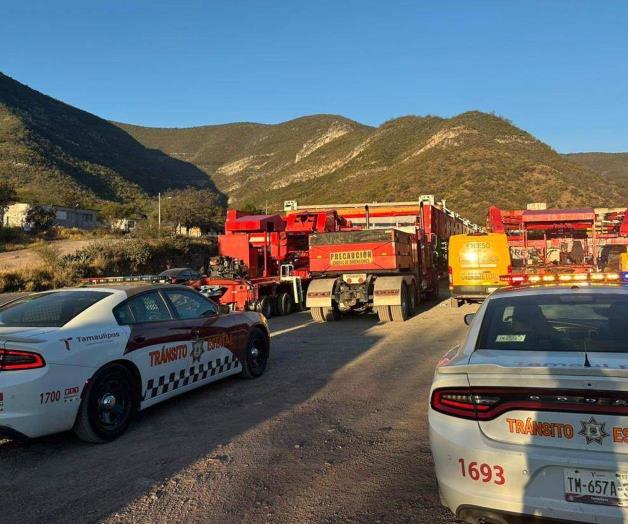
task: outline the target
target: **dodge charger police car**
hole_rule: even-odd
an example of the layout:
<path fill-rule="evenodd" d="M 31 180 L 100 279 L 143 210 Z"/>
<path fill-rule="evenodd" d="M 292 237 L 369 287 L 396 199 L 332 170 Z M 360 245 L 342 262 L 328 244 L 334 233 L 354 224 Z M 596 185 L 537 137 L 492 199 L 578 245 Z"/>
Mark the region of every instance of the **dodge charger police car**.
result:
<path fill-rule="evenodd" d="M 114 439 L 124 432 L 135 412 L 190 390 L 228 376 L 238 374 L 248 378 L 259 377 L 266 369 L 270 351 L 268 327 L 263 316 L 252 312 L 221 315 L 214 303 L 195 291 L 179 285 L 140 285 L 65 289 L 35 294 L 13 301 L 0 307 L 0 435 L 35 437 L 72 429 L 83 441 L 102 442 Z"/>
<path fill-rule="evenodd" d="M 484 523 L 527 522 L 533 517 L 578 522 L 620 523 L 628 521 L 628 287 L 603 281 L 617 278 L 596 275 L 596 281 L 541 287 L 520 286 L 497 291 L 489 297 L 476 314 L 464 318 L 470 327 L 465 341 L 442 358 L 436 370 L 432 387 L 429 414 L 430 438 L 441 499 L 461 520 Z"/>

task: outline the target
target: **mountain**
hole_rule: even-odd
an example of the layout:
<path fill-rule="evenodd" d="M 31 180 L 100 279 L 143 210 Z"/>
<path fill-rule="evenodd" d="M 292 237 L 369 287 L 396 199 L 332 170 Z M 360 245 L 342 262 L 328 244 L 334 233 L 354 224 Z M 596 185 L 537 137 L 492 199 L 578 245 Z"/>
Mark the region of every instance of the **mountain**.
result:
<path fill-rule="evenodd" d="M 169 188 L 211 185 L 207 175 L 192 164 L 171 157 L 159 150 L 147 148 L 119 127 L 103 119 L 42 94 L 0 73 L 0 177 L 14 181 L 22 198 L 47 203 L 66 205 L 95 206 L 107 201 L 131 202 Z"/>
<path fill-rule="evenodd" d="M 590 153 L 576 153 L 563 155 L 569 160 L 581 165 L 599 174 L 605 178 L 620 185 L 623 189 L 626 200 L 628 200 L 628 153 L 608 153 L 592 152 Z"/>
<path fill-rule="evenodd" d="M 15 180 L 22 198 L 68 205 L 96 206 L 111 202 L 137 202 L 166 189 L 192 185 L 210 187 L 228 197 L 230 206 L 281 209 L 284 200 L 295 199 L 302 203 L 358 202 L 417 199 L 420 194 L 433 194 L 448 201 L 448 206 L 476 221 L 483 223 L 487 208 L 493 204 L 508 208 L 520 208 L 530 201 L 542 201 L 553 207 L 625 205 L 625 187 L 603 178 L 595 165 L 582 165 L 580 157 L 563 156 L 502 117 L 473 111 L 450 118 L 431 116 L 403 116 L 373 128 L 337 115 L 313 115 L 277 124 L 239 123 L 188 128 L 153 128 L 110 122 L 44 95 L 0 73 L 0 177 Z"/>
<path fill-rule="evenodd" d="M 304 204 L 417 199 L 420 194 L 435 194 L 439 198 L 446 198 L 450 207 L 482 223 L 488 207 L 493 204 L 506 208 L 522 208 L 529 202 L 543 201 L 555 207 L 617 205 L 624 203 L 620 189 L 589 168 L 562 156 L 536 138 L 502 118 L 481 112 L 468 112 L 451 118 L 407 116 L 391 120 L 376 128 L 363 125 L 339 116 L 329 115 L 310 116 L 275 125 L 246 123 L 181 129 L 159 129 L 117 124 L 147 147 L 159 149 L 174 157 L 194 164 L 208 174 L 220 190 L 229 196 L 230 206 L 241 207 L 247 204 L 280 209 L 284 200 L 295 199 Z"/>

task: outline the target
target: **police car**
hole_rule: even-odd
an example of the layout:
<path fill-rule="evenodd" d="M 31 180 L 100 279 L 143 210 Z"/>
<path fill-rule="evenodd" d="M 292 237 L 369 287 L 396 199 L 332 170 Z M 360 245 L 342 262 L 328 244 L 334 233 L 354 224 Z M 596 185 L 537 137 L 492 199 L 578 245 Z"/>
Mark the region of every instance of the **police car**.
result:
<path fill-rule="evenodd" d="M 192 289 L 176 285 L 125 285 L 119 286 L 65 289 L 29 295 L 0 306 L 0 435 L 35 437 L 72 429 L 83 441 L 102 442 L 114 439 L 124 432 L 135 412 L 190 390 L 231 375 L 256 378 L 266 370 L 269 356 L 269 332 L 264 316 L 251 312 L 222 315 L 213 302 Z"/>
<path fill-rule="evenodd" d="M 520 277 L 513 286 L 494 292 L 475 313 L 464 317 L 470 327 L 464 342 L 441 359 L 435 372 L 430 398 L 429 417 L 430 440 L 441 499 L 461 520 L 479 523 L 530 522 L 535 517 L 572 522 L 620 523 L 628 521 L 628 286 L 623 275 L 594 273 L 581 276 L 547 276 L 528 281 L 528 277 Z"/>

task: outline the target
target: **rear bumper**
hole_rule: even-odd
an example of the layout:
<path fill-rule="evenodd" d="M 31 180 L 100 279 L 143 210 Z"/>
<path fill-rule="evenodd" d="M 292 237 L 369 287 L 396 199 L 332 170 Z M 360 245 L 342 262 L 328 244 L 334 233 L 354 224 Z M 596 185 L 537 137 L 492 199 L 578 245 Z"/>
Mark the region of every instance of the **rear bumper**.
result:
<path fill-rule="evenodd" d="M 501 286 L 495 285 L 492 286 L 454 286 L 450 290 L 451 296 L 454 298 L 464 300 L 485 300 L 494 290 Z"/>
<path fill-rule="evenodd" d="M 582 451 L 534 446 L 523 446 L 500 443 L 485 437 L 475 421 L 454 418 L 429 410 L 429 426 L 431 446 L 442 503 L 458 516 L 464 516 L 465 511 L 483 511 L 485 515 L 500 515 L 508 522 L 528 522 L 533 518 L 550 519 L 559 521 L 616 524 L 628 521 L 628 508 L 571 502 L 565 501 L 563 473 L 564 468 L 583 468 L 606 471 L 628 471 L 628 462 L 626 458 L 615 454 L 596 452 L 583 455 Z M 484 464 L 503 468 L 505 481 L 502 485 L 470 478 L 469 474 L 463 476 L 460 459 L 466 464 L 475 463 L 479 467 Z M 528 516 L 522 520 L 519 516 Z"/>

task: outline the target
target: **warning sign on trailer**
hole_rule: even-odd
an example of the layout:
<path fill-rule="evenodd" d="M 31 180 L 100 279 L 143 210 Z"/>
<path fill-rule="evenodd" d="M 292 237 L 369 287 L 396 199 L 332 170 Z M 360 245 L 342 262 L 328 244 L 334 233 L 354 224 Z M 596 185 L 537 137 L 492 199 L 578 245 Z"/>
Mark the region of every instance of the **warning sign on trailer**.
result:
<path fill-rule="evenodd" d="M 373 262 L 373 255 L 372 250 L 356 250 L 354 251 L 350 251 L 334 252 L 330 253 L 330 265 L 334 265 L 338 266 L 345 265 L 354 265 L 369 264 Z"/>

